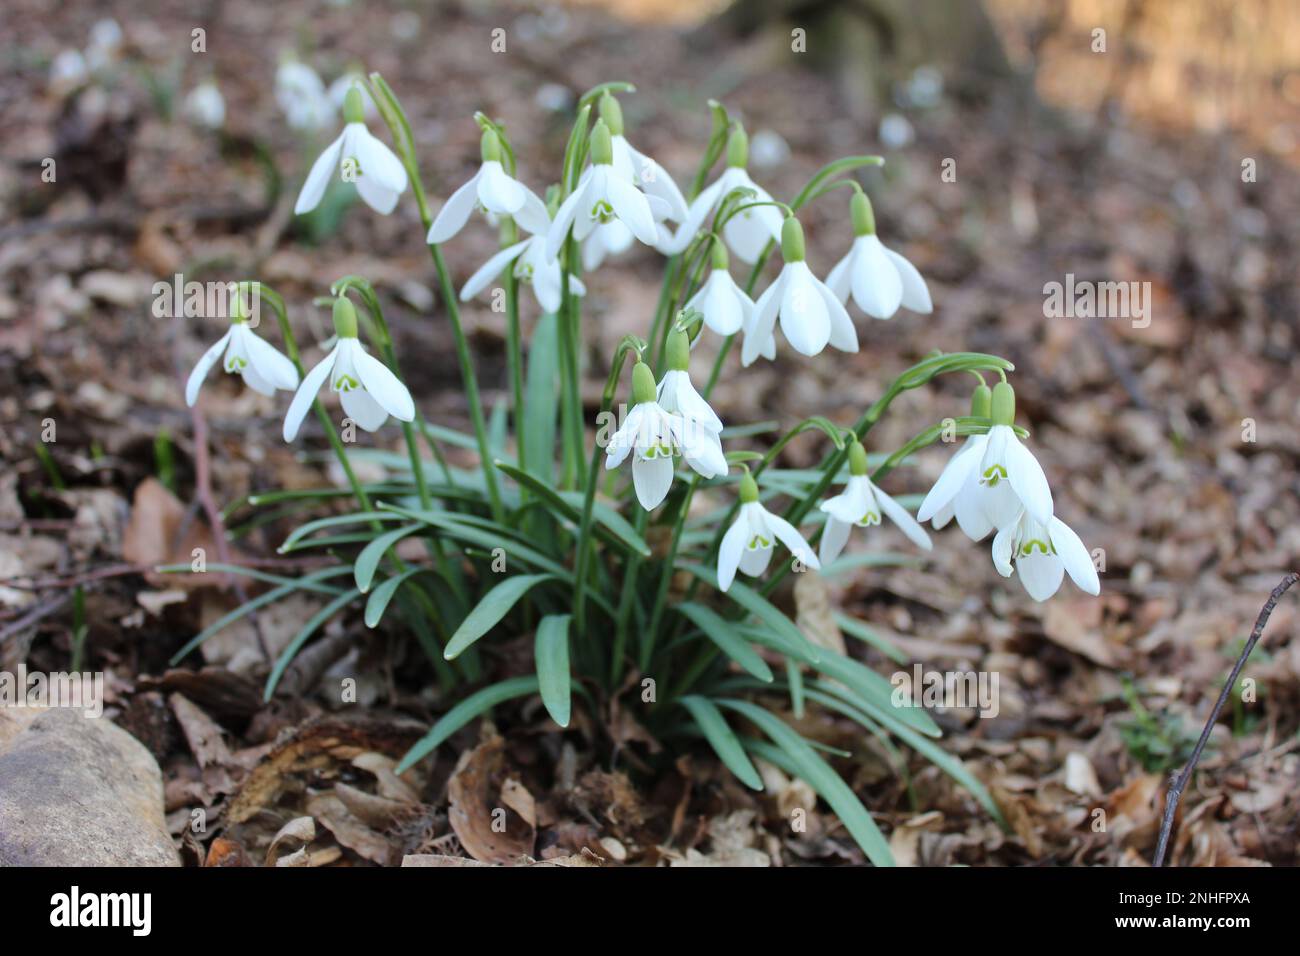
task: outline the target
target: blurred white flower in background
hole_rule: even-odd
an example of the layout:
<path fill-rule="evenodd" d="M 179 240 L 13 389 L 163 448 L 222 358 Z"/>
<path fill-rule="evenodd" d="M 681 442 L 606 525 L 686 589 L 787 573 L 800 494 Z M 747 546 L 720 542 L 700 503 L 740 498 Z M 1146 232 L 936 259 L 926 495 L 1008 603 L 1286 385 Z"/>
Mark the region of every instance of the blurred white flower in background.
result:
<path fill-rule="evenodd" d="M 319 75 L 309 66 L 297 60 L 285 60 L 277 69 L 275 84 L 275 97 L 291 128 L 301 131 L 315 132 L 332 123 L 336 110 Z"/>
<path fill-rule="evenodd" d="M 226 113 L 225 101 L 215 81 L 207 80 L 195 87 L 186 97 L 182 110 L 186 119 L 199 126 L 210 129 L 220 129 L 224 124 Z"/>

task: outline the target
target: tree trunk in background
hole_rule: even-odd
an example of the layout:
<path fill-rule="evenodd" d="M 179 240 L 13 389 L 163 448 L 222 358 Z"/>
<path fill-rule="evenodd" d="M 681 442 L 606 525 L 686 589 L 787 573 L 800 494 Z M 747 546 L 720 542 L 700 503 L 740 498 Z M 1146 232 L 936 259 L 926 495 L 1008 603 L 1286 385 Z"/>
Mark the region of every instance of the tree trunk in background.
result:
<path fill-rule="evenodd" d="M 876 114 L 889 100 L 891 85 L 922 65 L 933 65 L 942 72 L 949 87 L 960 93 L 984 91 L 995 85 L 1028 86 L 1007 58 L 991 18 L 978 0 L 737 0 L 705 29 L 714 33 L 743 38 L 763 33 L 788 46 L 795 28 L 804 29 L 809 66 L 834 74 L 857 119 Z"/>

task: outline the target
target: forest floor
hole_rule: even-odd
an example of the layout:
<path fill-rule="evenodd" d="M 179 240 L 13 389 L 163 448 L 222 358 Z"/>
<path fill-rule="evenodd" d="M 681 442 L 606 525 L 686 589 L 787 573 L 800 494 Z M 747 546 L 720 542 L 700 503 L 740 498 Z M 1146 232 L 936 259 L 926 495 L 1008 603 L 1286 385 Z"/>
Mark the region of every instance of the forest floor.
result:
<path fill-rule="evenodd" d="M 1058 514 L 1106 558 L 1098 600 L 1071 587 L 1038 605 L 955 528 L 939 533 L 924 564 L 859 570 L 830 581 L 828 601 L 891 640 L 925 670 L 999 674 L 1000 711 L 937 710 L 944 745 L 988 785 L 1011 826 L 1004 833 L 966 792 L 912 751 L 895 757 L 849 722 L 810 712 L 798 729 L 853 756 L 837 761 L 905 863 L 990 865 L 1139 864 L 1150 860 L 1167 771 L 1182 764 L 1266 596 L 1300 554 L 1300 379 L 1294 372 L 1300 229 L 1300 180 L 1257 144 L 1060 112 L 973 83 L 904 109 L 915 139 L 891 151 L 844 106 L 842 90 L 766 40 L 703 39 L 587 13 L 483 12 L 451 3 L 425 22 L 401 8 L 318 5 L 229 2 L 207 27 L 207 56 L 189 56 L 190 20 L 175 12 L 133 21 L 122 4 L 73 5 L 55 22 L 32 0 L 6 4 L 0 292 L 0 669 L 66 670 L 74 647 L 74 588 L 85 594 L 85 667 L 108 673 L 110 715 L 150 748 L 164 771 L 169 822 L 187 863 L 260 863 L 303 841 L 300 830 L 271 845 L 284 824 L 307 815 L 320 825 L 293 863 L 398 863 L 409 854 L 490 857 L 490 784 L 528 825 L 519 852 L 569 862 L 823 864 L 862 861 L 861 852 L 828 810 L 792 831 L 789 808 L 813 806 L 805 785 L 769 767 L 768 794 L 745 792 L 701 745 L 654 779 L 637 771 L 635 734 L 611 751 L 589 726 L 560 733 L 540 709 L 499 708 L 497 722 L 461 732 L 457 752 L 398 779 L 392 763 L 447 705 L 400 668 L 400 635 L 379 635 L 348 614 L 324 631 L 321 651 L 270 704 L 260 700 L 267 665 L 253 627 L 233 626 L 176 669 L 167 658 L 239 600 L 236 592 L 138 570 L 217 546 L 199 501 L 205 484 L 220 507 L 252 491 L 324 484 L 323 441 L 282 443 L 278 403 L 213 375 L 196 414 L 183 403 L 182 380 L 214 335 L 212 322 L 152 318 L 155 281 L 258 276 L 286 297 L 297 321 L 326 338 L 327 312 L 310 305 L 336 277 L 359 272 L 379 288 L 418 402 L 429 421 L 467 430 L 465 399 L 413 202 L 382 218 L 359 206 L 310 236 L 290 216 L 297 185 L 315 149 L 286 126 L 272 94 L 277 57 L 308 36 L 311 62 L 330 80 L 358 61 L 382 73 L 410 111 L 428 188 L 439 202 L 478 162 L 477 109 L 507 122 L 525 180 L 537 190 L 558 165 L 571 117 L 551 107 L 606 79 L 632 80 L 641 92 L 623 99 L 631 140 L 687 181 L 708 133 L 707 97 L 722 100 L 750 129 L 755 180 L 789 198 L 819 166 L 841 155 L 884 151 L 889 165 L 865 178 L 885 242 L 909 256 L 930 283 L 935 313 L 859 321 L 860 353 L 727 367 L 716 393 L 722 418 L 852 421 L 893 376 L 934 348 L 1000 353 L 1015 362 L 1019 412 L 1055 490 Z M 1299 650 L 1294 599 L 1285 599 L 1247 669 L 1256 699 L 1229 707 L 1185 799 L 1173 858 L 1186 865 L 1297 864 Z M 639 249 L 589 277 L 587 393 L 597 395 L 614 345 L 626 332 L 644 334 L 658 294 L 659 256 Z M 84 43 L 93 21 L 116 6 L 128 40 L 113 84 L 67 100 L 48 89 L 48 57 Z M 1147 320 L 1044 317 L 1044 284 L 1077 281 L 1136 281 L 1149 291 Z M 871 435 L 871 450 L 893 449 L 929 423 L 966 412 L 969 377 L 907 393 Z M 503 319 L 483 299 L 465 308 L 488 405 L 507 398 Z M 823 275 L 852 237 L 841 192 L 808 208 L 809 264 Z M 211 72 L 227 100 L 228 134 L 223 140 L 159 111 Z M 257 616 L 262 642 L 280 648 L 320 604 L 301 595 Z M 235 557 L 275 566 L 289 518 L 258 527 L 229 545 Z M 445 249 L 458 283 L 492 252 L 495 236 L 480 225 Z M 888 478 L 891 494 L 924 492 L 949 456 L 941 445 Z M 338 673 L 357 674 L 366 717 L 344 714 L 317 685 Z M 829 635 L 886 676 L 900 666 L 832 626 Z M 790 467 L 813 465 L 820 450 L 813 441 L 788 448 Z M 197 804 L 222 822 L 197 836 L 188 824 Z M 514 39 L 506 56 L 486 52 L 499 21 Z M 40 184 L 41 158 L 58 155 L 57 183 Z M 1258 182 L 1242 182 L 1242 157 L 1258 157 Z M 907 550 L 901 534 L 881 527 L 881 542 Z M 392 428 L 364 440 L 398 449 Z M 201 468 L 195 438 L 205 433 L 212 452 Z M 944 159 L 956 159 L 956 182 L 941 180 Z M 263 149 L 283 181 L 267 177 Z"/>

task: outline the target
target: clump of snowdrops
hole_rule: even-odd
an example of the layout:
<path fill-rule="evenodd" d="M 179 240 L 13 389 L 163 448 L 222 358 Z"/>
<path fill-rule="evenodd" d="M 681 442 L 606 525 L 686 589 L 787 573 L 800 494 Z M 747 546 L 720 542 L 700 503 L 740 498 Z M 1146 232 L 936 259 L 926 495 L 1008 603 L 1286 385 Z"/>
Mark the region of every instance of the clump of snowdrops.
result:
<path fill-rule="evenodd" d="M 810 783 L 876 865 L 892 863 L 887 843 L 863 804 L 814 744 L 777 715 L 816 707 L 853 719 L 895 754 L 897 741 L 919 752 L 966 787 L 996 819 L 998 811 L 980 782 L 935 743 L 940 730 L 924 709 L 900 705 L 889 681 L 856 659 L 814 643 L 770 598 L 786 575 L 890 562 L 890 554 L 844 551 L 887 518 L 921 551 L 932 547 L 923 522 L 940 529 L 954 518 L 971 540 L 992 539 L 992 565 L 1038 600 L 1047 600 L 1068 576 L 1089 594 L 1100 590 L 1092 558 L 1075 533 L 1057 518 L 1045 473 L 1022 441 L 1007 360 L 988 354 L 936 351 L 900 374 L 853 423 L 811 417 L 781 435 L 753 422 L 723 421 L 709 403 L 716 382 L 787 349 L 806 356 L 859 349 L 854 311 L 875 320 L 932 311 L 930 292 L 916 267 L 878 238 L 872 205 L 854 173 L 884 163 L 879 156 L 852 156 L 828 163 L 788 202 L 776 200 L 749 176 L 747 134 L 719 103 L 711 103 L 712 135 L 685 191 L 660 164 L 634 147 L 617 96 L 633 92 L 629 84 L 605 83 L 582 96 L 557 180 L 538 194 L 527 186 L 505 128 L 480 113 L 481 166 L 435 210 L 422 187 L 411 126 L 390 87 L 375 73 L 345 95 L 343 129 L 310 168 L 295 208 L 300 215 L 315 209 L 335 180 L 348 181 L 371 209 L 386 215 L 411 191 L 442 292 L 430 322 L 446 323 L 454 341 L 473 432 L 467 435 L 421 417 L 400 370 L 423 356 L 396 353 L 377 292 L 363 276 L 344 276 L 329 289 L 335 336 L 309 368 L 303 363 L 283 300 L 264 284 L 245 284 L 277 317 L 285 354 L 249 328 L 247 303 L 195 367 L 185 395 L 192 405 L 215 362 L 260 393 L 290 392 L 282 436 L 292 443 L 312 410 L 348 480 L 347 488 L 261 492 L 246 503 L 294 511 L 334 498 L 344 510 L 297 526 L 280 550 L 326 549 L 339 563 L 292 578 L 253 571 L 273 587 L 196 636 L 176 658 L 243 615 L 301 590 L 329 599 L 280 654 L 266 681 L 268 699 L 296 654 L 330 618 L 362 608 L 365 627 L 408 632 L 427 656 L 446 710 L 401 763 L 410 767 L 477 716 L 507 700 L 536 695 L 555 724 L 568 727 L 574 706 L 588 708 L 599 726 L 616 700 L 671 751 L 702 737 L 743 784 L 762 790 L 756 757 Z M 662 293 L 641 337 L 628 336 L 601 363 L 608 374 L 599 409 L 585 407 L 578 388 L 586 360 L 582 279 L 639 243 L 664 256 Z M 975 379 L 969 414 L 923 425 L 900 449 L 871 448 L 871 431 L 898 395 L 954 373 Z M 457 304 L 486 293 L 505 295 L 509 403 L 486 410 Z M 837 203 L 852 223 L 855 240 L 822 280 L 807 259 L 799 211 L 811 203 Z M 914 516 L 880 487 L 899 464 L 933 443 L 965 438 Z M 440 248 L 466 229 L 498 228 L 502 248 L 456 289 Z M 322 396 L 336 393 L 346 431 L 401 426 L 406 454 L 347 447 Z M 800 435 L 825 447 L 818 468 L 780 468 L 781 449 Z M 507 673 L 492 644 L 532 636 L 532 671 Z M 840 626 L 902 663 L 902 655 L 861 623 L 840 615 Z M 477 468 L 453 468 L 444 452 L 449 445 L 477 452 Z M 383 480 L 363 484 L 352 464 L 365 457 L 385 468 Z M 395 148 L 366 127 L 369 104 L 377 108 Z M 706 336 L 721 340 L 711 365 L 697 358 L 693 347 Z M 740 439 L 768 442 L 765 453 L 728 447 Z M 526 309 L 537 313 L 528 337 L 521 316 Z"/>

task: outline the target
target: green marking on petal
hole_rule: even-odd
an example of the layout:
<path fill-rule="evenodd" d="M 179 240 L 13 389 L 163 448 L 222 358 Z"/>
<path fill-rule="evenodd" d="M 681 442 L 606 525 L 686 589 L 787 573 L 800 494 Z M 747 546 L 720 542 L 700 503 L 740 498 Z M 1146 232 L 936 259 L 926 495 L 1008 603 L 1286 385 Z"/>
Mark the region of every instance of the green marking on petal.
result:
<path fill-rule="evenodd" d="M 360 384 L 358 380 L 347 374 L 342 374 L 334 382 L 332 388 L 338 392 L 350 392 L 360 388 Z"/>
<path fill-rule="evenodd" d="M 615 217 L 613 208 L 608 201 L 602 198 L 598 200 L 592 207 L 590 213 L 591 218 L 598 221 L 603 224 L 611 222 Z"/>
<path fill-rule="evenodd" d="M 997 486 L 1001 480 L 1008 478 L 1007 470 L 1000 464 L 996 464 L 985 470 L 980 482 L 991 488 Z"/>
<path fill-rule="evenodd" d="M 756 534 L 751 539 L 747 546 L 748 550 L 766 549 L 772 546 L 771 540 L 761 535 Z"/>
<path fill-rule="evenodd" d="M 875 511 L 868 511 L 857 521 L 858 527 L 864 527 L 881 524 L 881 517 L 879 513 Z"/>

